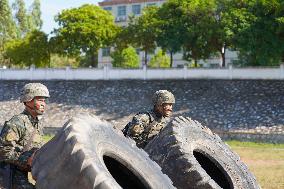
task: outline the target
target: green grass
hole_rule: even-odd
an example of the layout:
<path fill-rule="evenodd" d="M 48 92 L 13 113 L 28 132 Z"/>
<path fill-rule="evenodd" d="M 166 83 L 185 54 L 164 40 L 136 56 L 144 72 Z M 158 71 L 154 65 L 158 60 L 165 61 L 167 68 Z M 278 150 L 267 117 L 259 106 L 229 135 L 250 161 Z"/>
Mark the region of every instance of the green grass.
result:
<path fill-rule="evenodd" d="M 229 146 L 234 147 L 242 147 L 259 148 L 284 148 L 284 144 L 280 144 L 266 143 L 250 142 L 244 142 L 232 140 L 230 141 L 225 141 Z"/>
<path fill-rule="evenodd" d="M 43 136 L 44 142 L 47 142 L 55 136 L 53 135 L 45 135 Z"/>
<path fill-rule="evenodd" d="M 280 189 L 284 188 L 284 182 L 283 178 L 284 174 L 284 144 L 257 143 L 251 142 L 228 141 L 225 143 L 228 143 L 232 149 L 234 151 L 238 154 L 243 162 L 248 166 L 250 170 L 256 177 L 258 182 L 263 189 Z"/>

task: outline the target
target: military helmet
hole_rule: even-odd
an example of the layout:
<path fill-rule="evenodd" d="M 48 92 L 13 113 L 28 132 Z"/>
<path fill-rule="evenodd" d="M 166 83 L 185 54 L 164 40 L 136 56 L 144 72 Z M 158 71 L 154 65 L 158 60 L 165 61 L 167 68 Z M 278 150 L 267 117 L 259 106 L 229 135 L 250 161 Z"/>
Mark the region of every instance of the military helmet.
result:
<path fill-rule="evenodd" d="M 21 93 L 20 101 L 23 102 L 28 102 L 32 100 L 33 98 L 37 96 L 49 98 L 50 97 L 49 92 L 46 86 L 40 83 L 29 83 L 25 85 L 22 90 Z"/>
<path fill-rule="evenodd" d="M 174 104 L 175 103 L 175 99 L 174 95 L 170 92 L 166 90 L 159 90 L 155 92 L 152 99 L 153 105 L 162 105 L 164 103 L 170 103 Z"/>

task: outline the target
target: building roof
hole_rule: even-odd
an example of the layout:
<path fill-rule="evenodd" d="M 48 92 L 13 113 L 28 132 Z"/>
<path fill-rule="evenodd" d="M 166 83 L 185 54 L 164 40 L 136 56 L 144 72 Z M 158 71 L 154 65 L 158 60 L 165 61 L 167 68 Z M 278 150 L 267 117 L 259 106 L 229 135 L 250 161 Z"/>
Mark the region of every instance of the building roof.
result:
<path fill-rule="evenodd" d="M 102 2 L 97 3 L 101 6 L 109 6 L 113 5 L 126 4 L 141 3 L 154 2 L 166 1 L 164 0 L 105 0 Z"/>

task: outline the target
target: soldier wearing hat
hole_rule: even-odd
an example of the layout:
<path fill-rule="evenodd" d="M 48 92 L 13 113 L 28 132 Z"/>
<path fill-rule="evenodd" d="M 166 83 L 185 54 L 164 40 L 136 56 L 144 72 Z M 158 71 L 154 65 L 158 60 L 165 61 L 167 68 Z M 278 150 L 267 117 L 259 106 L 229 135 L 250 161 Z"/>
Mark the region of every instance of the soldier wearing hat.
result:
<path fill-rule="evenodd" d="M 39 121 L 40 116 L 44 113 L 46 105 L 46 99 L 50 97 L 49 92 L 46 86 L 40 83 L 29 83 L 24 86 L 21 93 L 20 101 L 24 104 L 25 108 L 23 112 L 18 115 L 13 116 L 9 121 L 6 121 L 0 135 L 0 177 L 2 177 L 2 188 L 30 189 L 35 187 L 28 180 L 28 174 L 31 170 L 31 165 L 33 157 L 37 149 L 41 147 L 43 143 L 42 134 L 43 136 L 42 128 Z M 0 187 L 1 189 L 1 182 Z"/>
<path fill-rule="evenodd" d="M 166 90 L 159 90 L 154 93 L 152 100 L 153 104 L 153 110 L 145 112 L 141 112 L 137 114 L 133 117 L 131 122 L 128 123 L 122 131 L 124 135 L 133 139 L 138 147 L 143 148 L 148 144 L 150 140 L 154 138 L 165 126 L 169 119 L 172 114 L 172 109 L 175 102 L 175 98 L 173 94 Z"/>

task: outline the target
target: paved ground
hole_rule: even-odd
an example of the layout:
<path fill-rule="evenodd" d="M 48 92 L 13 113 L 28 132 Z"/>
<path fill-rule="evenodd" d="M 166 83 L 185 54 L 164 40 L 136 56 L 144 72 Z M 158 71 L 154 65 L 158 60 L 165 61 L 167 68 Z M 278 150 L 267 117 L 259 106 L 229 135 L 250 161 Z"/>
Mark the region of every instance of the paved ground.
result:
<path fill-rule="evenodd" d="M 50 127 L 60 127 L 71 117 L 79 113 L 88 113 L 97 115 L 107 120 L 111 121 L 118 127 L 123 127 L 130 119 L 131 115 L 137 112 L 149 109 L 151 106 L 151 97 L 154 92 L 159 89 L 167 89 L 171 91 L 176 95 L 175 116 L 179 115 L 188 116 L 199 121 L 214 130 L 221 131 L 241 130 L 247 132 L 273 133 L 284 134 L 284 81 L 278 81 L 226 80 L 157 80 L 151 81 L 129 80 L 121 81 L 42 81 L 49 87 L 51 96 L 47 112 L 44 117 L 43 121 L 45 126 Z M 23 105 L 19 103 L 19 93 L 24 84 L 30 81 L 0 81 L 0 125 L 14 114 L 23 111 Z"/>

